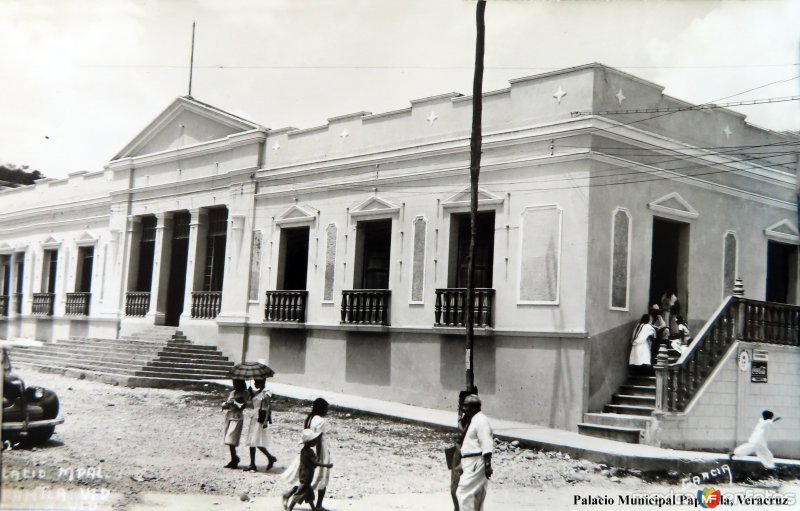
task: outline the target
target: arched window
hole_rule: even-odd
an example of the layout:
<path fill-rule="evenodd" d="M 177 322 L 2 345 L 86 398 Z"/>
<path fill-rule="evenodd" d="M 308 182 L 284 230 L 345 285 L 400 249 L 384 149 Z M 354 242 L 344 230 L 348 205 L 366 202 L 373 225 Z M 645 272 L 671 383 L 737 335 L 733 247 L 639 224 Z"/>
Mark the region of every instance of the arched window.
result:
<path fill-rule="evenodd" d="M 610 308 L 617 310 L 628 310 L 629 280 L 631 218 L 628 211 L 622 208 L 618 208 L 613 211 L 612 232 L 612 251 L 610 297 Z"/>
<path fill-rule="evenodd" d="M 722 284 L 723 292 L 723 297 L 732 295 L 737 271 L 737 264 L 738 242 L 735 232 L 731 231 L 727 231 L 724 236 L 723 249 L 723 280 Z"/>

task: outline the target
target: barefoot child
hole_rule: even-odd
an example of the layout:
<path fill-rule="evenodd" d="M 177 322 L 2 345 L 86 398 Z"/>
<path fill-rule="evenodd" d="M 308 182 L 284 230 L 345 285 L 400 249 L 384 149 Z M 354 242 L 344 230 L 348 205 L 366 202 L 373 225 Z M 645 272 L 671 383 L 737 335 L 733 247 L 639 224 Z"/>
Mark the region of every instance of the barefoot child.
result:
<path fill-rule="evenodd" d="M 234 390 L 230 393 L 227 401 L 221 407 L 226 410 L 224 436 L 224 443 L 229 446 L 231 461 L 224 468 L 237 468 L 240 460 L 236 452 L 236 448 L 239 444 L 243 425 L 243 409 L 248 404 L 249 395 L 244 380 L 234 379 L 233 384 Z"/>
<path fill-rule="evenodd" d="M 745 456 L 755 454 L 764 466 L 770 470 L 774 470 L 776 467 L 773 456 L 767 445 L 767 434 L 772 425 L 781 418 L 774 418 L 774 413 L 768 410 L 764 410 L 761 418 L 751 434 L 747 442 L 739 446 L 732 452 L 727 454 L 732 462 L 733 456 Z"/>
<path fill-rule="evenodd" d="M 313 449 L 321 432 L 310 429 L 305 429 L 302 435 L 303 447 L 300 452 L 299 481 L 300 484 L 293 496 L 291 502 L 288 507 L 289 511 L 293 510 L 294 506 L 306 502 L 310 504 L 312 509 L 316 509 L 314 492 L 312 486 L 315 471 L 317 467 L 330 468 L 334 465 L 331 463 L 320 463 Z M 283 500 L 286 502 L 286 495 Z"/>
<path fill-rule="evenodd" d="M 251 471 L 256 471 L 255 456 L 257 448 L 268 458 L 268 464 L 265 471 L 269 471 L 278 459 L 268 451 L 271 441 L 268 426 L 272 423 L 271 410 L 271 392 L 265 389 L 265 379 L 254 379 L 254 385 L 256 389 L 252 397 L 252 403 L 254 412 L 250 419 L 248 435 L 248 440 L 250 455 L 250 465 L 244 470 Z"/>

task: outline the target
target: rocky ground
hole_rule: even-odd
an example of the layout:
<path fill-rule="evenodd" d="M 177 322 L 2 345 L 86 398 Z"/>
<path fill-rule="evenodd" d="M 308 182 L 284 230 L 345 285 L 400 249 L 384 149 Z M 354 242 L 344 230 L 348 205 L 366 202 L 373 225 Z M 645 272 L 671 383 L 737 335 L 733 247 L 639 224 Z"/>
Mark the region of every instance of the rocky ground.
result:
<path fill-rule="evenodd" d="M 308 404 L 275 399 L 272 430 L 275 454 L 280 460 L 270 472 L 264 473 L 266 459 L 258 453 L 259 473 L 221 468 L 227 461 L 228 448 L 222 444 L 223 411 L 219 408 L 226 395 L 213 387 L 199 391 L 128 388 L 20 369 L 16 371 L 26 382 L 51 388 L 60 395 L 62 414 L 66 420 L 47 445 L 34 448 L 19 445 L 3 452 L 3 490 L 35 492 L 50 489 L 113 494 L 115 508 L 126 508 L 136 504 L 145 493 L 203 494 L 246 499 L 278 495 L 287 488 L 279 474 L 293 459 Z M 442 452 L 452 433 L 418 425 L 334 410 L 329 414 L 329 439 L 335 464 L 328 493 L 331 503 L 360 499 L 373 494 L 421 494 L 447 491 L 449 476 Z M 589 489 L 629 487 L 632 491 L 663 483 L 642 480 L 641 476 L 553 453 L 522 449 L 513 444 L 499 443 L 494 460 L 493 487 L 506 490 L 529 488 L 557 491 L 573 486 Z M 246 450 L 239 448 L 243 468 L 248 462 Z"/>

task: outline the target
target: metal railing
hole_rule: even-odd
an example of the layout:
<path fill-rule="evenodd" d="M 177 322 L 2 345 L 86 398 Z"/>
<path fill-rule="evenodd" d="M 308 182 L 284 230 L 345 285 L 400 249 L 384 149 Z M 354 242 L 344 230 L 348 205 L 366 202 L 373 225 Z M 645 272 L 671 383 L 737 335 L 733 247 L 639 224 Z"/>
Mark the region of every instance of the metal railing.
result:
<path fill-rule="evenodd" d="M 436 289 L 435 312 L 435 326 L 462 327 L 466 325 L 466 310 L 467 288 L 446 288 L 444 289 Z M 493 307 L 495 290 L 490 288 L 475 288 L 474 315 L 474 327 L 492 327 L 493 321 Z"/>
<path fill-rule="evenodd" d="M 91 293 L 85 292 L 76 292 L 72 293 L 67 293 L 66 296 L 65 315 L 74 315 L 89 316 L 89 309 Z"/>
<path fill-rule="evenodd" d="M 275 290 L 266 292 L 265 317 L 265 321 L 290 322 L 301 323 L 305 323 L 306 307 L 308 291 L 304 290 Z"/>
<path fill-rule="evenodd" d="M 729 296 L 718 308 L 677 361 L 670 363 L 666 348 L 662 347 L 655 366 L 656 378 L 656 410 L 674 412 L 684 411 L 714 369 L 734 342 L 743 341 L 795 346 L 800 346 L 800 307 L 748 299 L 738 296 Z"/>
<path fill-rule="evenodd" d="M 192 298 L 191 311 L 191 317 L 195 319 L 215 319 L 220 312 L 222 291 L 196 291 L 191 293 Z"/>
<path fill-rule="evenodd" d="M 33 293 L 32 314 L 38 315 L 53 316 L 54 299 L 55 293 Z"/>
<path fill-rule="evenodd" d="M 149 312 L 150 304 L 150 292 L 126 292 L 125 315 L 131 317 L 143 317 Z"/>
<path fill-rule="evenodd" d="M 363 289 L 359 290 L 350 290 L 342 291 L 341 318 L 341 322 L 347 324 L 389 325 L 389 316 L 391 291 L 383 289 Z"/>

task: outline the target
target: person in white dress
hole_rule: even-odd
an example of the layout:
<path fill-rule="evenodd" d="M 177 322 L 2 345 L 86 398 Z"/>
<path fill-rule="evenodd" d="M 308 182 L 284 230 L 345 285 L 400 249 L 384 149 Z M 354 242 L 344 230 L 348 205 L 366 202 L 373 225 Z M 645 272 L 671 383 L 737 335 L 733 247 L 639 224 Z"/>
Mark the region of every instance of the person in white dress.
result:
<path fill-rule="evenodd" d="M 746 456 L 754 454 L 767 469 L 774 470 L 776 467 L 773 456 L 767 445 L 767 435 L 774 423 L 780 420 L 780 418 L 774 418 L 773 412 L 765 409 L 762 413 L 762 417 L 756 425 L 747 442 L 739 446 L 732 452 L 727 455 L 732 462 L 734 456 Z"/>
<path fill-rule="evenodd" d="M 652 340 L 656 335 L 656 330 L 650 323 L 650 319 L 649 315 L 645 314 L 641 318 L 639 323 L 635 329 L 632 336 L 632 346 L 629 361 L 629 365 L 638 367 L 651 365 L 651 344 Z"/>
<path fill-rule="evenodd" d="M 223 403 L 222 407 L 226 412 L 224 424 L 224 443 L 229 446 L 231 461 L 224 467 L 233 469 L 237 468 L 240 460 L 236 452 L 236 448 L 239 444 L 243 427 L 243 409 L 250 404 L 249 395 L 247 391 L 245 380 L 234 379 L 233 384 L 234 390 L 230 392 L 228 399 Z"/>
<path fill-rule="evenodd" d="M 249 471 L 257 471 L 255 461 L 256 449 L 260 450 L 268 459 L 268 464 L 265 471 L 269 471 L 278 459 L 269 452 L 271 445 L 271 436 L 269 426 L 272 422 L 271 405 L 272 393 L 265 386 L 266 379 L 255 379 L 254 382 L 255 389 L 252 393 L 252 404 L 254 411 L 250 417 L 248 433 L 248 442 L 250 454 L 250 465 L 244 470 Z"/>
<path fill-rule="evenodd" d="M 327 429 L 326 417 L 329 405 L 325 399 L 317 398 L 312 405 L 312 409 L 304 421 L 304 428 L 320 434 L 317 438 L 316 453 L 319 464 L 332 465 L 329 440 L 326 434 Z M 321 466 L 315 473 L 311 487 L 317 491 L 317 499 L 314 511 L 326 511 L 322 504 L 330 477 L 330 467 Z M 299 489 L 299 474 L 300 460 L 299 455 L 282 475 L 283 479 L 294 486 L 288 492 L 283 495 L 284 508 L 288 506 L 289 500 Z"/>
<path fill-rule="evenodd" d="M 491 461 L 494 444 L 493 432 L 489 420 L 481 411 L 481 401 L 477 395 L 471 394 L 464 399 L 464 414 L 469 423 L 467 427 L 461 447 L 461 458 L 460 463 L 462 472 L 458 484 L 456 495 L 460 511 L 482 511 L 488 488 L 488 481 L 491 477 L 493 472 Z"/>

